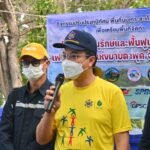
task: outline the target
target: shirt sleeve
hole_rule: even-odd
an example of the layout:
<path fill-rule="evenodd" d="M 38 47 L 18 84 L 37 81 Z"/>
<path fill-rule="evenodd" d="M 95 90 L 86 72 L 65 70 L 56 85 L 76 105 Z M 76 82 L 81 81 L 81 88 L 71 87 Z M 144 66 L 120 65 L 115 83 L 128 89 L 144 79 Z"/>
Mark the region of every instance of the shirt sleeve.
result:
<path fill-rule="evenodd" d="M 0 122 L 0 149 L 5 150 L 14 150 L 13 139 L 13 106 L 11 102 L 12 100 L 12 93 L 9 94 L 11 95 L 9 95 L 5 105 L 3 109 L 2 118 Z"/>
<path fill-rule="evenodd" d="M 131 124 L 131 123 L 128 110 L 124 96 L 121 90 L 122 89 L 117 88 L 117 89 L 113 95 L 112 98 L 112 104 L 111 102 L 112 108 L 112 118 L 113 132 L 114 134 L 122 132 L 128 131 L 132 129 Z"/>

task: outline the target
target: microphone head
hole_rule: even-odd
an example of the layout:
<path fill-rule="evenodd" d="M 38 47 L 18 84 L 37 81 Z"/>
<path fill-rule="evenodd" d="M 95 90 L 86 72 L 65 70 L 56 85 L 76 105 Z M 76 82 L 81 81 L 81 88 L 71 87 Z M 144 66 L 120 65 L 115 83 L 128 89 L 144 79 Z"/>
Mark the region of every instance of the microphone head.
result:
<path fill-rule="evenodd" d="M 60 82 L 61 85 L 64 81 L 64 74 L 60 74 L 62 73 L 58 74 L 55 80 L 55 83 Z"/>

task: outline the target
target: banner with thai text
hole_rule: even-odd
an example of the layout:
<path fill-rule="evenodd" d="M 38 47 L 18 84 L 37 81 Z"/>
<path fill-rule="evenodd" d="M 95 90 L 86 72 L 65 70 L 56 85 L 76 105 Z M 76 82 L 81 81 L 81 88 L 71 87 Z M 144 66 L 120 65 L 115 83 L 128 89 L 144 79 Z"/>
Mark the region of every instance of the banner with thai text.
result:
<path fill-rule="evenodd" d="M 63 42 L 65 36 L 73 29 L 84 30 L 91 33 L 95 37 L 97 41 L 98 58 L 96 66 L 98 66 L 103 73 L 101 77 L 121 87 L 122 87 L 128 106 L 130 114 L 132 119 L 144 119 L 146 109 L 148 100 L 150 95 L 150 55 L 150 8 L 145 8 L 141 9 L 136 9 L 110 10 L 91 12 L 85 12 L 68 14 L 52 15 L 47 15 L 47 47 L 51 60 L 51 64 L 48 73 L 48 78 L 54 83 L 56 75 L 62 72 L 61 62 L 59 55 L 63 50 L 52 47 L 53 43 L 59 42 Z M 137 94 L 137 93 L 141 90 L 141 94 Z M 146 94 L 142 91 L 142 90 L 146 90 Z M 125 93 L 128 92 L 129 94 Z"/>

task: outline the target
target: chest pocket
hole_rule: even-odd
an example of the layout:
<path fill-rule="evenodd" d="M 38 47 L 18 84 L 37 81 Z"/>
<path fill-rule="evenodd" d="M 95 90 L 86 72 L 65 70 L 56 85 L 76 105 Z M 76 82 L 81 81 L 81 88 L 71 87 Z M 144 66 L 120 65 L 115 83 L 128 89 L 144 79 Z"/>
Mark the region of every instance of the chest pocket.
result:
<path fill-rule="evenodd" d="M 16 107 L 15 110 L 15 114 L 14 121 L 16 125 L 18 122 L 22 122 L 23 117 L 24 113 L 24 109 Z"/>
<path fill-rule="evenodd" d="M 28 135 L 31 135 L 29 136 L 28 137 L 28 141 L 32 141 L 34 139 L 35 139 L 36 134 L 35 136 L 36 128 L 41 119 L 44 112 L 44 109 L 35 109 L 32 115 L 32 118 L 30 122 L 28 133 Z"/>
<path fill-rule="evenodd" d="M 24 118 L 23 120 L 24 116 L 24 109 L 16 107 L 15 109 L 14 118 L 14 138 L 17 142 L 20 138 L 20 137 L 22 130 L 23 122 Z"/>
<path fill-rule="evenodd" d="M 44 109 L 35 109 L 33 113 L 33 116 L 31 124 L 32 128 L 31 126 L 32 130 L 34 128 L 35 129 L 37 125 L 40 121 L 44 113 Z"/>
<path fill-rule="evenodd" d="M 44 109 L 36 109 L 34 112 L 33 116 L 36 120 L 37 119 L 42 117 L 44 113 Z"/>

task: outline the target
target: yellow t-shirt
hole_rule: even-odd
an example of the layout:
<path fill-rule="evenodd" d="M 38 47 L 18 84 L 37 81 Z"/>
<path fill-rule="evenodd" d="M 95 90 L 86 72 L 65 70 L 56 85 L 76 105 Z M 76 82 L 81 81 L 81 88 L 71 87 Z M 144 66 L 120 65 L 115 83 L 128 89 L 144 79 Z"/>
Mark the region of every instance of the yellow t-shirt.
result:
<path fill-rule="evenodd" d="M 56 121 L 57 135 L 55 145 L 55 150 L 114 150 L 114 140 L 113 135 L 120 132 L 127 131 L 131 130 L 131 125 L 129 115 L 124 97 L 121 90 L 117 86 L 97 77 L 96 77 L 95 81 L 88 86 L 80 88 L 74 86 L 73 82 L 71 81 L 65 84 L 61 88 L 61 105 L 60 109 L 56 112 Z"/>

